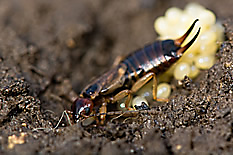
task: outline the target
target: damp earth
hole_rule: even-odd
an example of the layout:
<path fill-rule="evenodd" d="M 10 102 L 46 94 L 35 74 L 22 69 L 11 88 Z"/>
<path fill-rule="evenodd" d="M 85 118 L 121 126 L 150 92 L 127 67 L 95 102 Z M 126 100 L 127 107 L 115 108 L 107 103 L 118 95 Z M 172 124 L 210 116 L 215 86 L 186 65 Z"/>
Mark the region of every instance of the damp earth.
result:
<path fill-rule="evenodd" d="M 152 42 L 158 37 L 154 30 L 153 25 L 154 20 L 172 6 L 183 8 L 190 1 L 166 0 L 113 0 L 109 1 L 103 0 L 58 0 L 54 1 L 40 0 L 31 1 L 25 0 L 0 0 L 0 7 L 0 110 L 0 154 L 121 154 L 233 154 L 233 14 L 232 9 L 233 1 L 225 0 L 220 1 L 216 0 L 195 1 L 214 12 L 225 27 L 225 41 L 220 43 L 220 48 L 216 55 L 217 60 L 214 66 L 208 70 L 202 71 L 199 77 L 192 81 L 188 78 L 182 81 L 182 85 L 178 85 L 174 81 L 172 94 L 168 103 L 158 104 L 153 107 L 153 114 L 142 114 L 132 117 L 107 121 L 105 125 L 100 126 L 92 125 L 85 127 L 78 125 L 70 126 L 64 117 L 58 128 L 54 129 L 63 111 L 70 110 L 72 102 L 85 85 L 97 76 L 102 74 L 112 66 L 112 62 L 120 55 L 124 55 Z"/>

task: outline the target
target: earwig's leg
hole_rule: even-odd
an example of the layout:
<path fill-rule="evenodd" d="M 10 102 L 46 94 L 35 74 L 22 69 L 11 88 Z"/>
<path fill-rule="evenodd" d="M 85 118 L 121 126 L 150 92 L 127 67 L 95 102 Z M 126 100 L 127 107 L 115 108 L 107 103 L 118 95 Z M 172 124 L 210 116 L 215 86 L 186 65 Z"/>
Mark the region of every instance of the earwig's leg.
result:
<path fill-rule="evenodd" d="M 133 93 L 137 92 L 140 88 L 141 88 L 153 78 L 153 82 L 152 89 L 153 99 L 155 100 L 158 98 L 156 97 L 157 91 L 157 81 L 155 73 L 151 72 L 149 72 L 149 73 L 145 75 L 141 78 L 133 85 L 131 90 L 132 90 Z"/>
<path fill-rule="evenodd" d="M 146 84 L 153 78 L 153 82 L 152 89 L 153 99 L 160 102 L 169 101 L 166 99 L 157 99 L 157 81 L 155 73 L 151 72 L 149 72 L 149 73 L 145 75 L 141 78 L 133 85 L 131 90 L 125 89 L 127 90 L 123 90 L 114 96 L 112 102 L 115 102 L 120 100 L 127 96 L 127 98 L 125 102 L 125 105 L 127 109 L 129 106 L 129 104 L 132 98 L 132 94 L 135 93 Z"/>
<path fill-rule="evenodd" d="M 99 110 L 100 113 L 106 113 L 102 115 L 100 115 L 100 120 L 101 120 L 100 124 L 103 125 L 106 117 L 107 109 L 107 105 L 104 101 L 104 103 L 102 103 L 102 105 Z"/>
<path fill-rule="evenodd" d="M 157 96 L 157 79 L 155 73 L 151 72 L 149 72 L 149 73 L 145 75 L 136 82 L 132 87 L 131 91 L 134 93 L 136 92 L 146 84 L 153 78 L 152 90 L 153 100 L 155 100 L 161 102 L 166 102 L 169 100 L 167 99 L 160 99 L 162 98 L 158 99 Z"/>
<path fill-rule="evenodd" d="M 153 76 L 152 90 L 153 100 L 160 102 L 167 102 L 170 100 L 163 98 L 157 98 L 157 80 L 156 76 Z"/>
<path fill-rule="evenodd" d="M 127 100 L 126 98 L 125 105 L 127 109 L 129 106 L 129 104 L 132 98 L 132 91 L 127 89 L 125 90 L 123 90 L 119 92 L 119 93 L 114 96 L 113 101 L 114 102 L 118 101 L 122 99 L 127 96 Z"/>

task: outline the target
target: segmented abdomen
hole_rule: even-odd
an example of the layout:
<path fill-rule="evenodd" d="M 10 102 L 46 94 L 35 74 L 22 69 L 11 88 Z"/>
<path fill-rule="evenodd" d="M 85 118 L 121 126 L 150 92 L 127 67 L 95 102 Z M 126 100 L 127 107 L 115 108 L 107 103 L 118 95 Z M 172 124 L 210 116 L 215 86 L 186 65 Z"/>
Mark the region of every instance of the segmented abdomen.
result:
<path fill-rule="evenodd" d="M 125 60 L 121 62 L 127 66 L 126 76 L 129 80 L 130 83 L 130 81 L 134 83 L 135 82 L 140 78 L 147 73 L 152 71 L 153 72 L 157 74 L 165 71 L 172 65 L 174 61 L 176 61 L 174 57 L 169 56 L 171 51 L 164 50 L 163 42 L 170 42 L 171 47 L 175 47 L 173 41 L 171 40 L 168 40 L 164 41 L 157 41 L 150 45 L 145 46 L 144 48 L 137 51 L 128 56 Z"/>

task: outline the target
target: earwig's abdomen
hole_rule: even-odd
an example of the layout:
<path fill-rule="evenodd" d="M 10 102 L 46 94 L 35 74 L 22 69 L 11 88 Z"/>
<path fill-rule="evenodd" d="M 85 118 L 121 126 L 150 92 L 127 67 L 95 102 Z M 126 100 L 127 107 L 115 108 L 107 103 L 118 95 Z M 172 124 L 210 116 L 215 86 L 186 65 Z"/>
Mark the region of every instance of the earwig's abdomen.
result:
<path fill-rule="evenodd" d="M 127 76 L 134 81 L 135 81 L 140 78 L 145 74 L 149 72 L 153 72 L 157 74 L 162 73 L 168 69 L 174 62 L 178 60 L 178 57 L 173 57 L 175 56 L 171 54 L 171 52 L 175 52 L 180 48 L 176 46 L 175 45 L 173 40 L 166 40 L 164 41 L 157 41 L 150 45 L 148 45 L 141 49 L 135 52 L 130 55 L 123 61 L 121 62 L 123 63 L 127 66 L 127 70 L 126 75 Z"/>

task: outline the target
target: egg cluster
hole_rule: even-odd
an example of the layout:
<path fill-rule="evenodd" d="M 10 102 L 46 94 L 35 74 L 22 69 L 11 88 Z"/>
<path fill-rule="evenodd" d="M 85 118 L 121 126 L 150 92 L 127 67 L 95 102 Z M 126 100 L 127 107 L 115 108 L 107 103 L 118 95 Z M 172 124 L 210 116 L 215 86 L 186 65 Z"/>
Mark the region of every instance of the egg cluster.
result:
<path fill-rule="evenodd" d="M 198 4 L 195 3 L 191 3 L 186 6 L 184 10 L 174 7 L 170 8 L 166 11 L 165 16 L 159 17 L 154 23 L 155 29 L 160 36 L 160 40 L 167 39 L 176 39 L 182 36 L 188 29 L 195 19 L 199 19 L 199 22 L 192 32 L 184 42 L 183 46 L 187 44 L 193 37 L 197 32 L 198 28 L 201 27 L 200 33 L 198 37 L 194 43 L 184 54 L 177 63 L 172 66 L 167 72 L 160 76 L 160 81 L 165 82 L 169 82 L 173 75 L 177 80 L 182 80 L 186 75 L 192 79 L 198 76 L 201 69 L 208 69 L 214 65 L 215 59 L 215 55 L 218 48 L 220 44 L 223 40 L 223 35 L 224 29 L 220 22 L 216 22 L 216 18 L 215 14 L 211 11 Z M 166 98 L 170 96 L 170 91 L 171 87 L 167 84 L 166 87 L 169 91 L 169 94 L 165 96 L 161 96 L 157 93 L 158 98 L 163 97 L 161 98 Z M 164 85 L 164 83 L 158 85 L 158 92 L 160 92 L 160 85 Z"/>
<path fill-rule="evenodd" d="M 165 16 L 160 17 L 154 22 L 154 26 L 156 31 L 160 36 L 160 40 L 171 39 L 177 39 L 181 37 L 188 29 L 191 25 L 195 19 L 199 19 L 199 21 L 192 32 L 184 42 L 182 46 L 186 45 L 194 36 L 197 32 L 199 27 L 201 27 L 200 33 L 198 37 L 194 43 L 185 53 L 178 62 L 171 67 L 168 71 L 158 77 L 160 83 L 159 83 L 157 87 L 157 98 L 169 98 L 171 91 L 171 86 L 165 82 L 169 82 L 173 76 L 178 80 L 182 80 L 184 77 L 186 75 L 192 79 L 198 76 L 200 70 L 204 69 L 208 69 L 214 65 L 215 59 L 215 54 L 220 44 L 223 40 L 223 34 L 224 30 L 220 22 L 216 22 L 216 18 L 215 14 L 211 11 L 198 4 L 194 3 L 191 3 L 186 6 L 184 10 L 174 7 L 170 8 L 166 11 Z M 138 91 L 136 95 L 137 95 L 132 101 L 131 105 L 134 107 L 134 105 L 139 105 L 143 102 L 147 104 L 152 100 L 152 81 Z"/>
<path fill-rule="evenodd" d="M 185 53 L 178 62 L 165 73 L 165 75 L 170 77 L 173 76 L 178 80 L 182 80 L 186 74 L 189 78 L 195 78 L 199 73 L 200 69 L 208 69 L 214 65 L 215 59 L 215 54 L 218 48 L 218 44 L 217 43 L 223 41 L 223 28 L 219 22 L 216 22 L 216 18 L 215 14 L 211 11 L 198 4 L 194 3 L 191 3 L 186 6 L 184 10 L 174 7 L 170 8 L 166 11 L 165 16 L 160 17 L 155 21 L 154 25 L 155 29 L 160 36 L 160 39 L 176 39 L 182 36 L 188 29 L 195 19 L 199 19 L 199 25 L 195 26 L 195 28 L 182 45 L 186 45 L 193 37 L 196 33 L 198 28 L 201 27 L 201 31 L 198 37 L 194 43 Z"/>

